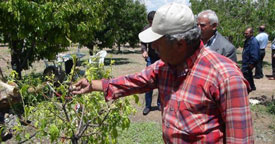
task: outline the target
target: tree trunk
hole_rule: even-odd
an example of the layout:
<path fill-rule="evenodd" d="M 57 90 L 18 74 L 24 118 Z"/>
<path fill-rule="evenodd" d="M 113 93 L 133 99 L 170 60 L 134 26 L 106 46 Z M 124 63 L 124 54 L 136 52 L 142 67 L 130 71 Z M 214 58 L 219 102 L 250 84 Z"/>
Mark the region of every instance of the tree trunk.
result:
<path fill-rule="evenodd" d="M 78 144 L 78 139 L 77 138 L 73 136 L 72 140 L 71 138 L 72 144 Z"/>
<path fill-rule="evenodd" d="M 119 42 L 118 45 L 118 53 L 121 53 L 121 46 Z"/>
<path fill-rule="evenodd" d="M 19 44 L 21 42 L 17 41 L 11 41 L 9 45 L 10 45 L 11 51 L 11 63 L 12 69 L 16 71 L 18 74 L 20 80 L 22 77 L 21 73 L 23 69 L 22 70 L 21 56 L 21 52 Z"/>
<path fill-rule="evenodd" d="M 89 49 L 89 53 L 91 57 L 93 55 L 94 45 L 95 44 L 90 43 L 87 45 L 85 46 Z"/>

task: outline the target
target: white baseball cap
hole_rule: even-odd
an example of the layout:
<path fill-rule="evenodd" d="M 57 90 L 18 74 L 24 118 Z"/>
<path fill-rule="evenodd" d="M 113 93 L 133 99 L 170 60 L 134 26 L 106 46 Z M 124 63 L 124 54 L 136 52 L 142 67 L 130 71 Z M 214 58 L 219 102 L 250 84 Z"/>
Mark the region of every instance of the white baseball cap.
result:
<path fill-rule="evenodd" d="M 157 40 L 163 36 L 169 34 L 173 34 L 182 33 L 187 31 L 193 28 L 196 24 L 195 18 L 192 11 L 188 6 L 184 4 L 174 3 L 169 3 L 159 8 L 156 12 L 151 27 L 139 33 L 139 40 L 145 43 L 149 43 Z"/>

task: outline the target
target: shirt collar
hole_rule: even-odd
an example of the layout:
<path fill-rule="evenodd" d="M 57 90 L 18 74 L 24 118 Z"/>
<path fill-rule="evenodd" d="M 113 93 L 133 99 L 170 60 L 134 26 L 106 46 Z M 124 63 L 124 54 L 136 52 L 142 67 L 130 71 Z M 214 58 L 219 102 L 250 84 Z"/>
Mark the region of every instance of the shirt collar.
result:
<path fill-rule="evenodd" d="M 213 36 L 209 39 L 205 45 L 205 47 L 209 47 L 213 44 L 215 40 L 217 35 L 217 31 L 216 31 Z"/>
<path fill-rule="evenodd" d="M 204 47 L 204 45 L 202 41 L 201 40 L 199 48 L 195 51 L 193 55 L 186 59 L 188 60 L 186 60 L 187 66 L 189 69 L 192 68 L 195 62 L 198 57 L 200 52 Z"/>
<path fill-rule="evenodd" d="M 189 73 L 198 57 L 199 57 L 199 55 L 201 51 L 204 47 L 204 45 L 202 41 L 200 41 L 200 45 L 198 49 L 193 53 L 193 55 L 188 58 L 187 59 L 184 63 L 184 67 L 183 71 L 179 72 L 174 71 L 177 75 L 178 77 L 183 76 L 185 76 Z"/>

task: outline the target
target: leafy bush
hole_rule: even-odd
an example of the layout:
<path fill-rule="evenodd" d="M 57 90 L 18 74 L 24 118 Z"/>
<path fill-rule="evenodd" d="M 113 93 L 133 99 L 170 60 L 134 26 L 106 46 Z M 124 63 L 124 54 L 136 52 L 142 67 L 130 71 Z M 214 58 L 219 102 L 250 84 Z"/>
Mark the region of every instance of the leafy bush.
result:
<path fill-rule="evenodd" d="M 23 104 L 24 110 L 23 118 L 14 128 L 16 135 L 16 140 L 20 142 L 24 142 L 29 140 L 33 140 L 34 136 L 37 139 L 48 139 L 52 142 L 66 142 L 70 141 L 72 143 L 117 143 L 118 129 L 123 130 L 127 129 L 130 125 L 129 115 L 135 111 L 130 102 L 131 97 L 121 99 L 106 103 L 102 92 L 93 92 L 76 96 L 71 94 L 69 88 L 74 79 L 77 72 L 75 69 L 75 56 L 74 59 L 74 65 L 72 71 L 66 80 L 55 87 L 53 83 L 49 83 L 44 87 L 53 87 L 54 90 L 47 88 L 40 89 L 40 92 L 36 92 L 31 96 L 29 96 L 29 88 L 31 84 L 38 85 L 44 82 L 38 78 L 36 79 L 32 74 L 27 78 L 20 81 L 21 91 L 22 97 L 25 99 Z M 88 64 L 85 76 L 89 80 L 94 79 L 109 78 L 111 70 L 106 70 L 100 65 L 96 65 Z M 135 96 L 136 103 L 138 100 L 136 96 Z M 54 91 L 50 95 L 49 91 Z"/>

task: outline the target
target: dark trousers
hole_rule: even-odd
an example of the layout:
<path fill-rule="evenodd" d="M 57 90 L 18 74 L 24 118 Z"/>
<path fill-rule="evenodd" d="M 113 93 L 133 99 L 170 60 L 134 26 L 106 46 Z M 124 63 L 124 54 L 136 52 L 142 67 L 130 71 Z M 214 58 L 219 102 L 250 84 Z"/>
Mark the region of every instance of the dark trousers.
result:
<path fill-rule="evenodd" d="M 272 57 L 271 55 L 272 59 L 272 73 L 275 78 L 275 50 L 272 50 Z"/>
<path fill-rule="evenodd" d="M 152 100 L 153 91 L 149 91 L 151 92 L 147 92 L 145 95 L 145 105 L 147 108 L 151 108 Z M 149 56 L 146 60 L 147 62 L 146 66 L 148 66 L 154 63 L 156 61 L 152 61 Z M 160 100 L 158 95 L 157 103 L 158 107 L 160 104 Z"/>
<path fill-rule="evenodd" d="M 260 50 L 260 58 L 255 68 L 255 77 L 262 78 L 263 76 L 263 70 L 262 69 L 263 65 L 263 61 L 265 54 L 265 50 L 263 49 L 264 50 Z"/>
<path fill-rule="evenodd" d="M 247 81 L 249 82 L 251 89 L 255 89 L 256 88 L 254 82 L 252 71 L 252 69 L 248 67 L 243 67 L 242 70 L 242 72 Z"/>

